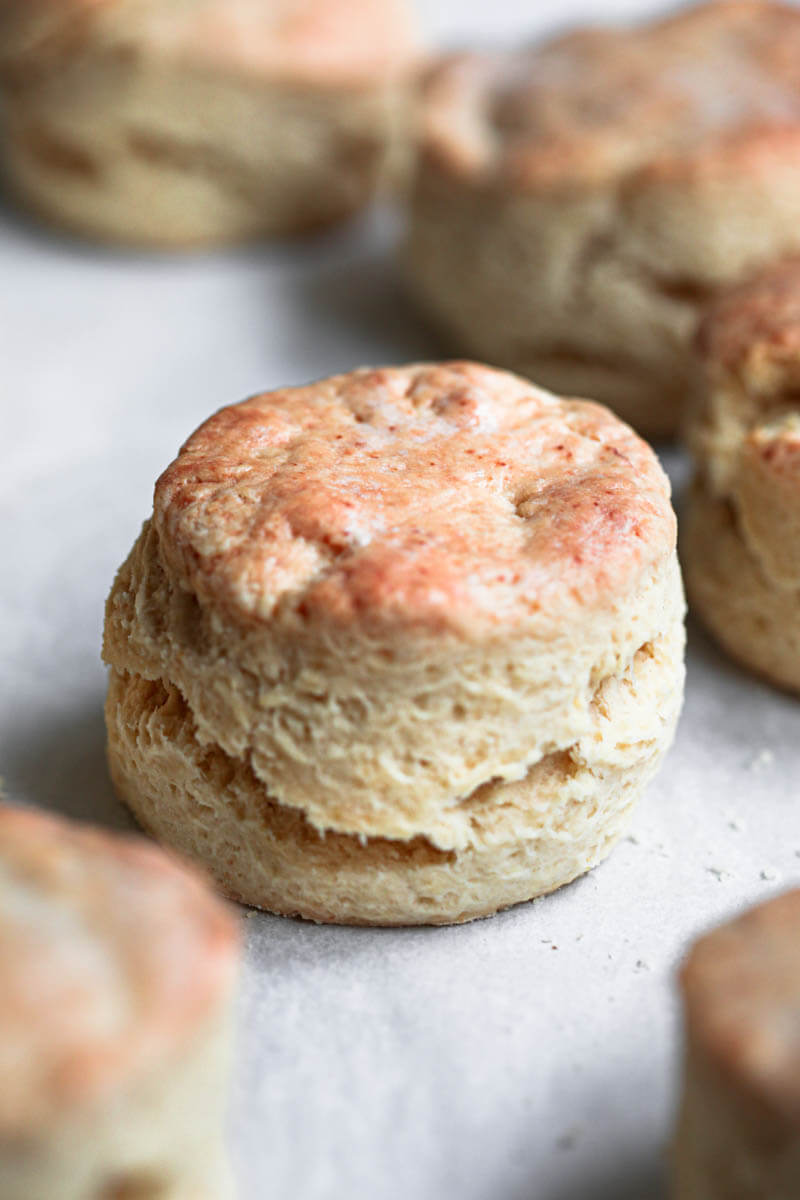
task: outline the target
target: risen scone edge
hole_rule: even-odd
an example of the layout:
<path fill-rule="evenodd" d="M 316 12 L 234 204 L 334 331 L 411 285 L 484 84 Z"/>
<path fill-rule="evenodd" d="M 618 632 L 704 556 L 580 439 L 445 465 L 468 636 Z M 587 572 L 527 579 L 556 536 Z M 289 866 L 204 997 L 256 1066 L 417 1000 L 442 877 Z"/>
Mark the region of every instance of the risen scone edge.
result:
<path fill-rule="evenodd" d="M 800 18 L 793 5 L 743 2 L 696 5 L 637 26 L 577 29 L 518 53 L 451 55 L 431 74 L 425 91 L 423 131 L 406 262 L 410 290 L 450 340 L 450 347 L 522 373 L 562 394 L 586 395 L 607 404 L 649 438 L 676 434 L 692 372 L 691 339 L 704 307 L 715 292 L 772 259 L 799 249 L 800 103 L 793 64 L 800 38 Z"/>
<path fill-rule="evenodd" d="M 4 1087 L 0 1102 L 0 1194 L 7 1200 L 95 1200 L 100 1195 L 157 1195 L 174 1200 L 229 1200 L 232 1182 L 223 1147 L 224 1099 L 230 1052 L 230 1000 L 239 943 L 236 921 L 193 871 L 139 837 L 113 835 L 38 811 L 0 807 L 0 959 L 2 963 L 0 1058 Z"/>
<path fill-rule="evenodd" d="M 218 882 L 229 897 L 274 912 L 345 924 L 443 924 L 472 920 L 551 891 L 573 880 L 605 857 L 627 827 L 633 805 L 657 769 L 672 739 L 680 708 L 683 667 L 683 627 L 680 619 L 670 636 L 642 650 L 622 679 L 611 678 L 598 691 L 593 732 L 570 749 L 546 755 L 517 782 L 485 784 L 459 806 L 462 825 L 469 827 L 469 841 L 457 849 L 443 850 L 424 834 L 405 840 L 318 831 L 300 811 L 277 804 L 246 762 L 199 742 L 189 708 L 175 687 L 112 672 L 106 708 L 111 770 L 115 787 L 146 830 L 190 856 L 212 864 Z"/>
<path fill-rule="evenodd" d="M 695 482 L 689 492 L 680 538 L 690 602 L 711 632 L 734 658 L 780 685 L 800 691 L 800 269 L 800 261 L 792 258 L 779 261 L 749 280 L 722 293 L 701 326 L 697 338 L 697 389 L 687 420 L 686 436 L 696 464 Z"/>
<path fill-rule="evenodd" d="M 306 232 L 344 219 L 367 204 L 408 142 L 414 73 L 420 53 L 403 0 L 335 0 L 334 6 L 310 2 L 287 22 L 280 5 L 241 2 L 206 6 L 138 6 L 115 0 L 105 5 L 10 5 L 0 32 L 0 91 L 3 95 L 2 154 L 9 190 L 32 213 L 85 236 L 142 246 L 190 247 Z"/>
<path fill-rule="evenodd" d="M 796 1014 L 800 992 L 800 958 L 797 951 L 800 892 L 792 890 L 763 903 L 701 937 L 692 947 L 681 973 L 685 1028 L 684 1079 L 673 1154 L 673 1187 L 670 1194 L 676 1200 L 794 1200 L 800 1186 L 800 1091 L 798 1087 L 798 1047 Z"/>
<path fill-rule="evenodd" d="M 548 531 L 530 570 L 544 571 L 556 610 L 527 614 L 526 563 L 522 557 L 508 604 L 516 616 L 488 628 L 481 610 L 466 625 L 426 613 L 427 597 L 409 592 L 408 604 L 422 603 L 428 626 L 392 613 L 384 626 L 356 608 L 338 623 L 324 610 L 296 615 L 314 597 L 333 603 L 327 574 L 302 600 L 264 620 L 233 612 L 223 601 L 241 557 L 228 538 L 222 560 L 213 549 L 218 535 L 194 533 L 201 511 L 174 480 L 200 473 L 217 524 L 227 511 L 208 452 L 226 462 L 223 419 L 249 447 L 261 436 L 259 398 L 214 417 L 177 477 L 171 467 L 157 490 L 174 514 L 147 525 L 116 581 L 107 608 L 105 656 L 113 667 L 107 714 L 112 768 L 119 791 L 151 831 L 205 859 L 233 895 L 264 907 L 332 920 L 398 922 L 468 919 L 565 883 L 603 856 L 621 830 L 629 807 L 670 742 L 682 695 L 683 600 L 666 483 L 650 450 L 601 408 L 557 401 L 512 377 L 465 363 L 359 374 L 313 386 L 324 396 L 344 385 L 353 394 L 382 394 L 385 407 L 417 379 L 436 383 L 434 405 L 457 395 L 460 427 L 423 414 L 442 443 L 442 473 L 453 441 L 481 448 L 481 434 L 470 432 L 472 398 L 495 394 L 502 420 L 511 419 L 516 391 L 548 422 L 546 438 L 558 443 L 553 487 L 554 558 L 547 559 Z M 224 850 L 202 826 L 215 790 L 198 767 L 204 756 L 222 756 L 250 814 L 250 846 L 263 848 L 263 861 L 229 828 Z M 269 865 L 292 855 L 278 846 L 270 825 L 283 830 L 287 844 L 317 845 L 321 870 L 340 875 L 349 862 L 356 894 L 336 904 L 310 869 L 303 893 L 301 854 L 291 890 L 268 886 Z M 571 564 L 572 580 L 589 571 L 579 595 L 563 584 L 562 554 L 570 564 L 587 547 L 568 541 L 576 518 L 581 526 L 595 513 L 599 546 L 605 531 L 623 529 L 634 511 L 653 537 L 626 534 L 598 563 Z M 164 552 L 161 539 L 173 537 L 184 513 L 189 537 L 209 552 L 209 580 L 193 554 Z M 428 883 L 403 881 L 403 856 L 420 845 L 436 867 Z M 160 702 L 147 679 L 185 706 L 171 754 Z M 564 809 L 580 799 L 587 827 L 558 832 Z M 311 487 L 315 511 L 333 512 L 324 474 Z M 249 528 L 243 484 L 235 483 L 234 528 Z M 516 536 L 520 517 L 500 506 L 498 520 Z M 503 886 L 501 862 L 517 853 L 516 877 Z M 506 447 L 500 432 L 487 437 L 504 469 Z M 184 558 L 200 592 L 178 582 Z M 442 588 L 449 572 L 445 550 L 436 563 Z M 250 866 L 234 865 L 236 841 Z M 582 515 L 573 514 L 573 473 Z M 639 691 L 636 705 L 622 703 L 629 690 Z M 250 468 L 242 461 L 236 479 L 247 480 Z M 462 598 L 462 619 L 470 617 L 469 596 Z M 294 528 L 305 527 L 292 500 Z M 614 491 L 617 470 L 625 489 Z"/>

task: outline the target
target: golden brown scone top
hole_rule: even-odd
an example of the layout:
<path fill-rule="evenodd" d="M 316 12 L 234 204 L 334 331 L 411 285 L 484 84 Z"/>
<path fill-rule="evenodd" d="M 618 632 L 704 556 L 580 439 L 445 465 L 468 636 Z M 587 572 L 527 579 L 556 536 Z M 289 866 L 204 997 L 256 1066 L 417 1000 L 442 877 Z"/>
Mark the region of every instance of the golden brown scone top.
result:
<path fill-rule="evenodd" d="M 774 264 L 743 283 L 726 290 L 711 307 L 699 330 L 698 339 L 701 353 L 708 362 L 746 375 L 749 383 L 767 387 L 769 380 L 758 376 L 795 364 L 800 386 L 800 258 L 792 257 Z M 798 409 L 800 405 L 800 391 L 795 398 Z"/>
<path fill-rule="evenodd" d="M 233 916 L 196 875 L 145 840 L 112 835 L 42 813 L 1 806 L 0 817 L 0 1138 L 21 1136 L 83 1105 L 100 1105 L 115 1089 L 158 1067 L 164 1057 L 175 1056 L 204 1022 L 210 1020 L 229 988 L 238 954 L 238 932 Z"/>
<path fill-rule="evenodd" d="M 419 56 L 418 42 L 409 6 L 404 0 L 0 0 L 0 60 L 6 59 L 18 68 L 28 60 L 37 67 L 43 61 L 56 64 L 59 56 L 80 54 L 83 47 L 123 47 L 128 53 L 145 52 L 226 65 L 270 77 L 284 77 L 307 85 L 379 82 L 384 75 L 406 70 Z"/>
<path fill-rule="evenodd" d="M 684 9 L 675 16 L 631 28 L 590 28 L 568 33 L 522 52 L 499 55 L 461 55 L 445 61 L 429 80 L 424 142 L 429 156 L 449 168 L 534 187 L 609 181 L 643 170 L 664 175 L 744 164 L 752 171 L 762 170 L 763 160 L 790 150 L 800 154 L 800 12 L 795 6 L 762 0 L 722 0 Z"/>
<path fill-rule="evenodd" d="M 306 386 L 264 394 L 218 412 L 191 437 L 155 486 L 154 519 L 164 563 L 177 582 L 208 604 L 246 622 L 273 617 L 364 627 L 414 626 L 485 634 L 510 625 L 558 625 L 561 617 L 611 607 L 671 555 L 676 534 L 667 481 L 650 448 L 606 409 L 586 402 L 563 401 L 510 374 L 467 362 L 352 372 Z"/>
<path fill-rule="evenodd" d="M 792 891 L 756 908 L 701 939 L 692 950 L 682 974 L 690 1038 L 723 1074 L 794 1123 L 800 1123 L 800 890 Z"/>

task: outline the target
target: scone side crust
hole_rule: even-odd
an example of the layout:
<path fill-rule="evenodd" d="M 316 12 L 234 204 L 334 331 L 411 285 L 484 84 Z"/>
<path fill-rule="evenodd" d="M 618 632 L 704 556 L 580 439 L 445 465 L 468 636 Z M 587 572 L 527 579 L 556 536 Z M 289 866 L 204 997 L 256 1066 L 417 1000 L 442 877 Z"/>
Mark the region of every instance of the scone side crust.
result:
<path fill-rule="evenodd" d="M 131 5 L 122 0 L 12 0 L 0 16 L 0 70 L 4 63 L 12 78 L 23 81 L 26 69 L 38 74 L 78 55 L 113 50 L 117 46 L 174 59 L 177 66 L 193 65 L 295 82 L 306 87 L 360 88 L 382 84 L 384 80 L 407 74 L 421 62 L 420 43 L 408 4 L 401 0 L 305 0 L 301 3 L 284 0 L 210 0 L 192 5 Z"/>
<path fill-rule="evenodd" d="M 115 581 L 107 605 L 103 657 L 117 671 L 173 682 L 189 702 L 203 741 L 249 761 L 280 803 L 302 809 L 317 828 L 408 838 L 423 828 L 435 832 L 454 796 L 466 796 L 489 779 L 517 779 L 545 753 L 573 744 L 590 728 L 593 700 L 603 679 L 622 675 L 639 648 L 682 626 L 685 605 L 675 551 L 654 571 L 640 590 L 621 598 L 607 611 L 573 623 L 557 612 L 548 627 L 523 636 L 512 630 L 484 642 L 394 627 L 380 638 L 355 625 L 337 631 L 319 621 L 294 628 L 278 621 L 253 623 L 250 627 L 226 619 L 219 609 L 203 606 L 164 571 L 154 527 L 148 521 Z"/>
<path fill-rule="evenodd" d="M 499 628 L 539 621 L 554 609 L 578 612 L 613 602 L 671 552 L 676 534 L 668 484 L 651 450 L 606 410 L 584 402 L 559 400 L 510 375 L 466 362 L 441 365 L 364 371 L 259 396 L 220 411 L 198 429 L 155 486 L 154 517 L 164 563 L 182 586 L 241 620 L 319 621 L 375 627 L 417 626 L 484 636 Z"/>
<path fill-rule="evenodd" d="M 687 438 L 696 462 L 699 483 L 695 491 L 695 505 L 710 521 L 710 501 L 728 502 L 737 531 L 765 584 L 775 590 L 775 607 L 783 603 L 788 613 L 788 597 L 782 602 L 778 594 L 800 590 L 800 550 L 796 549 L 800 515 L 800 260 L 794 257 L 773 264 L 745 283 L 723 291 L 697 332 L 699 387 L 687 427 Z"/>
<path fill-rule="evenodd" d="M 691 1042 L 725 1077 L 738 1081 L 796 1128 L 800 1128 L 800 1028 L 796 1017 L 800 998 L 800 955 L 798 937 L 800 926 L 800 891 L 791 891 L 761 905 L 700 939 L 691 950 L 681 975 Z"/>
<path fill-rule="evenodd" d="M 582 28 L 519 53 L 451 56 L 430 73 L 426 88 L 425 153 L 444 170 L 521 189 L 584 186 L 623 180 L 635 186 L 649 175 L 663 179 L 700 178 L 714 172 L 760 170 L 770 162 L 800 155 L 800 97 L 794 65 L 800 43 L 800 15 L 790 4 L 744 2 L 702 4 L 669 18 L 627 28 Z M 726 105 L 718 103 L 723 79 Z"/>
<path fill-rule="evenodd" d="M 685 516 L 682 521 L 681 554 L 690 608 L 732 658 L 775 685 L 800 692 L 800 629 L 797 618 L 800 589 L 778 586 L 765 572 L 741 533 L 736 512 L 730 502 L 711 495 L 705 486 L 695 479 Z"/>
<path fill-rule="evenodd" d="M 437 847 L 422 832 L 408 840 L 320 832 L 301 813 L 277 803 L 247 762 L 199 741 L 191 710 L 175 686 L 111 671 L 106 711 L 112 774 L 117 790 L 150 831 L 211 863 L 229 894 L 268 909 L 317 919 L 385 923 L 470 919 L 564 884 L 591 864 L 580 856 L 606 844 L 611 829 L 620 829 L 635 798 L 669 746 L 679 710 L 682 632 L 678 627 L 656 647 L 642 652 L 620 680 L 610 680 L 598 690 L 598 726 L 584 741 L 534 764 L 524 780 L 506 785 L 493 781 L 460 803 L 472 828 L 472 838 L 457 850 Z M 449 889 L 465 890 L 457 901 Z M 170 798 L 163 792 L 169 780 Z"/>
<path fill-rule="evenodd" d="M 231 987 L 238 955 L 239 933 L 233 914 L 215 898 L 202 878 L 159 849 L 141 840 L 74 825 L 42 812 L 0 807 L 0 973 L 4 979 L 0 995 L 0 1072 L 5 1084 L 0 1095 L 0 1137 L 14 1138 L 80 1107 L 94 1105 L 179 1053 L 194 1034 L 215 1018 Z"/>

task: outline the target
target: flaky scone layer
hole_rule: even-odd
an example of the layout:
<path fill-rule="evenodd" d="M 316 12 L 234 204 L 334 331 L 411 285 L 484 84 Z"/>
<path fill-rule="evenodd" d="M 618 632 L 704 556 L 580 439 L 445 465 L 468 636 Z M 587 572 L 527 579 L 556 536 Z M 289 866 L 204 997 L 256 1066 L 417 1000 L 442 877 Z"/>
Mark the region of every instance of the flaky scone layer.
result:
<path fill-rule="evenodd" d="M 373 924 L 451 923 L 481 917 L 566 884 L 604 858 L 627 825 L 630 810 L 670 744 L 680 708 L 683 671 L 683 626 L 679 620 L 664 638 L 641 648 L 625 671 L 602 682 L 594 697 L 589 728 L 581 741 L 538 760 L 516 783 L 489 782 L 456 804 L 462 836 L 458 848 L 443 849 L 422 833 L 406 841 L 317 831 L 300 812 L 277 803 L 247 761 L 199 741 L 192 712 L 176 687 L 112 670 L 106 711 L 111 769 L 116 788 L 147 830 L 211 866 L 219 883 L 230 896 L 269 910 L 324 921 Z"/>
<path fill-rule="evenodd" d="M 796 67 L 800 38 L 800 15 L 794 6 L 757 0 L 692 6 L 674 16 L 629 29 L 581 29 L 517 54 L 456 56 L 443 62 L 428 84 L 421 157 L 414 194 L 407 262 L 410 285 L 431 317 L 449 334 L 454 348 L 529 375 L 555 390 L 599 399 L 654 438 L 676 432 L 692 377 L 691 343 L 698 318 L 716 290 L 778 256 L 800 249 L 800 95 Z"/>
<path fill-rule="evenodd" d="M 467 844 L 471 835 L 458 802 L 491 780 L 519 781 L 540 758 L 573 745 L 591 730 L 593 697 L 602 680 L 624 671 L 640 647 L 670 633 L 684 611 L 667 483 L 650 449 L 602 408 L 552 397 L 510 376 L 468 364 L 361 373 L 258 398 L 223 411 L 200 429 L 156 486 L 155 511 L 114 584 L 107 608 L 105 658 L 116 670 L 176 685 L 190 706 L 200 741 L 245 759 L 278 803 L 299 809 L 318 830 L 406 839 L 422 834 L 445 851 Z"/>

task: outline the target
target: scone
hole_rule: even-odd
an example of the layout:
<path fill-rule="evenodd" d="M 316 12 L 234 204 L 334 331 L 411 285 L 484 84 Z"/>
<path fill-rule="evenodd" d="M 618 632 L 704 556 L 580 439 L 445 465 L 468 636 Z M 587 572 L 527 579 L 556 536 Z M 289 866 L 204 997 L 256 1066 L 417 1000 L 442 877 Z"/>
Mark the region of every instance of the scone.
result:
<path fill-rule="evenodd" d="M 197 875 L 142 839 L 112 835 L 45 814 L 2 806 L 0 810 L 0 1194 L 4 1200 L 225 1200 L 232 1195 L 222 1138 L 229 1032 L 228 1005 L 239 951 L 235 920 Z"/>
<path fill-rule="evenodd" d="M 800 891 L 793 891 L 762 905 L 702 938 L 694 947 L 683 970 L 682 980 L 686 1027 L 686 1046 L 683 1095 L 675 1148 L 673 1200 L 795 1200 L 800 1194 Z"/>
<path fill-rule="evenodd" d="M 252 905 L 322 921 L 385 924 L 458 922 L 482 916 L 566 884 L 606 855 L 672 738 L 683 692 L 683 601 L 668 484 L 650 448 L 601 406 L 556 398 L 513 376 L 472 363 L 355 371 L 306 386 L 267 393 L 220 411 L 194 434 L 156 484 L 153 514 L 117 577 L 107 604 L 104 657 L 111 667 L 106 713 L 110 764 L 115 787 L 147 830 L 208 866 L 226 893 Z"/>
<path fill-rule="evenodd" d="M 673 435 L 678 425 L 691 370 L 691 343 L 699 313 L 715 290 L 800 243 L 800 12 L 795 6 L 749 0 L 724 1 L 687 9 L 654 23 L 623 30 L 588 29 L 567 34 L 523 53 L 454 56 L 433 72 L 426 90 L 422 153 L 415 188 L 406 266 L 412 291 L 458 349 L 528 376 L 565 394 L 586 395 L 606 403 L 647 436 Z"/>
<path fill-rule="evenodd" d="M 260 235 L 289 234 L 337 221 L 363 206 L 372 195 L 388 162 L 407 138 L 416 43 L 405 0 L 6 0 L 0 7 L 0 149 L 9 185 L 21 203 L 58 224 L 96 238 L 165 246 L 220 243 Z"/>
<path fill-rule="evenodd" d="M 682 552 L 691 603 L 708 628 L 736 659 L 781 685 L 800 691 L 800 258 L 778 264 L 721 296 L 701 327 L 698 341 L 700 386 L 686 429 L 698 469 L 682 529 Z"/>

